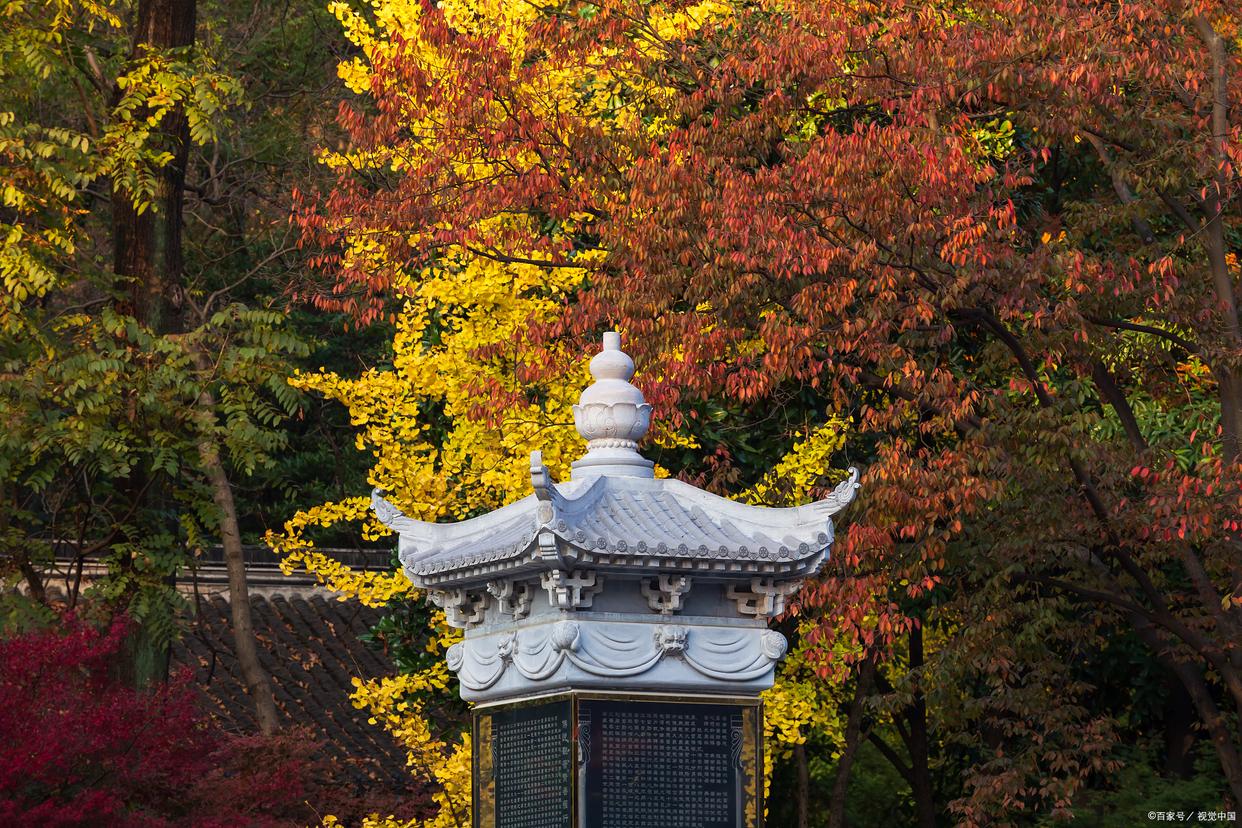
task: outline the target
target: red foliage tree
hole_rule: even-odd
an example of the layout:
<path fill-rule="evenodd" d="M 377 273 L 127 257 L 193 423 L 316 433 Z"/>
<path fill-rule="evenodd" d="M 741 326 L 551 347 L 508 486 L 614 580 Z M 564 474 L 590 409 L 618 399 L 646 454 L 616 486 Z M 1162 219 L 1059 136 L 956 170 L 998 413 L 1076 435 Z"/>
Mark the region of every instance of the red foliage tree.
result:
<path fill-rule="evenodd" d="M 213 828 L 241 825 L 283 825 L 312 816 L 300 812 L 306 788 L 307 755 L 300 739 L 256 737 L 238 739 L 220 732 L 196 709 L 194 692 L 183 676 L 149 691 L 135 691 L 113 677 L 127 622 L 119 619 L 102 631 L 69 617 L 59 630 L 30 632 L 0 641 L 0 816 L 0 824 L 54 826 L 191 826 Z"/>
<path fill-rule="evenodd" d="M 586 331 L 617 324 L 639 356 L 644 389 L 666 419 L 695 431 L 704 401 L 717 400 L 756 420 L 796 398 L 854 415 L 859 446 L 874 446 L 861 511 L 824 578 L 807 592 L 803 608 L 827 608 L 820 639 L 849 638 L 864 664 L 903 645 L 920 666 L 929 595 L 956 600 L 955 620 L 970 630 L 951 658 L 986 689 L 958 710 L 998 753 L 975 762 L 956 812 L 974 824 L 1004 810 L 1037 807 L 1063 814 L 1082 779 L 1106 769 L 1107 725 L 1080 704 L 1091 688 L 1072 672 L 1075 645 L 1113 630 L 1136 638 L 1190 701 L 1236 800 L 1242 801 L 1242 769 L 1235 720 L 1242 715 L 1242 324 L 1238 317 L 1242 74 L 1237 4 L 1220 0 L 1122 2 L 834 3 L 740 3 L 728 20 L 673 43 L 657 36 L 645 3 L 595 2 L 587 14 L 551 13 L 524 41 L 528 54 L 510 73 L 506 43 L 456 32 L 429 10 L 425 38 L 443 47 L 440 86 L 401 44 L 376 65 L 374 114 L 347 109 L 341 121 L 362 151 L 410 148 L 400 174 L 385 180 L 346 169 L 325 208 L 302 215 L 309 240 L 334 244 L 342 227 L 384 248 L 393 269 L 431 261 L 447 247 L 494 259 L 568 266 L 583 249 L 609 251 L 559 325 L 540 331 L 557 354 Z M 640 130 L 604 129 L 564 107 L 541 119 L 540 73 L 573 70 L 613 77 Z M 336 291 L 362 308 L 389 282 L 384 268 L 338 269 Z M 673 97 L 626 99 L 627 79 L 652 79 Z M 546 227 L 571 216 L 590 217 L 578 235 L 550 235 Z M 488 218 L 527 215 L 495 237 L 480 234 Z M 410 246 L 409 227 L 434 228 L 424 249 Z M 926 719 L 918 685 L 905 715 Z M 1030 643 L 1028 634 L 1050 613 L 1060 620 Z M 533 360 L 533 370 L 560 370 L 556 359 Z M 673 126 L 665 133 L 646 130 L 656 116 Z"/>

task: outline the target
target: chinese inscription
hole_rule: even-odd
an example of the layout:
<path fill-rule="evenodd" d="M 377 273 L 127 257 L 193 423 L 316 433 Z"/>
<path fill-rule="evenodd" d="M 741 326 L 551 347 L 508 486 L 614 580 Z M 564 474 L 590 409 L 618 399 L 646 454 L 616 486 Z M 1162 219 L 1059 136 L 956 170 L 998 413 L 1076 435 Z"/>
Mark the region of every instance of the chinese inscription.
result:
<path fill-rule="evenodd" d="M 721 704 L 665 703 L 583 699 L 579 703 L 579 728 L 589 728 L 589 734 L 579 733 L 579 744 L 584 753 L 584 828 L 742 828 L 745 794 L 754 788 L 743 777 L 743 712 L 739 707 Z"/>
<path fill-rule="evenodd" d="M 480 713 L 476 732 L 488 735 L 488 745 L 480 741 L 476 756 L 476 827 L 481 828 L 570 828 L 572 788 L 572 728 L 570 703 L 564 701 L 539 705 L 498 709 Z"/>

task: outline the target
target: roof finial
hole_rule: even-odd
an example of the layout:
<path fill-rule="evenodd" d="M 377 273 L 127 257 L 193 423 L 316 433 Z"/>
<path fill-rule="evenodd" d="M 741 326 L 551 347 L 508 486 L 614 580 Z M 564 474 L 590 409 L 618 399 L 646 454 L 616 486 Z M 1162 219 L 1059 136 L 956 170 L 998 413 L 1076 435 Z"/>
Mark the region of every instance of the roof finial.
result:
<path fill-rule="evenodd" d="M 575 476 L 611 475 L 653 477 L 653 463 L 643 458 L 637 451 L 638 442 L 647 432 L 650 426 L 651 406 L 645 402 L 642 392 L 629 382 L 634 373 L 634 361 L 621 350 L 619 332 L 610 331 L 603 334 L 603 350 L 591 360 L 590 370 L 595 382 L 583 391 L 578 405 L 574 405 L 575 424 L 579 433 L 587 442 L 587 454 L 573 465 Z"/>

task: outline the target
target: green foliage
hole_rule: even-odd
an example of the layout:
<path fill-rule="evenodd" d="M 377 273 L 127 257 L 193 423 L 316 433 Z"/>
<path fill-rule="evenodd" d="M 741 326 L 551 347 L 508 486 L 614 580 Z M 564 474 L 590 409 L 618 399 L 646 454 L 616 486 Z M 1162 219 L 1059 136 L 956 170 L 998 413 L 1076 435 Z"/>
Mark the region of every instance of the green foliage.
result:
<path fill-rule="evenodd" d="M 288 110 L 251 119 L 256 90 L 283 92 L 274 84 L 307 83 L 308 63 L 253 78 L 282 35 L 278 27 L 256 27 L 261 44 L 245 43 L 245 27 L 219 31 L 240 18 L 224 4 L 204 5 L 194 46 L 157 49 L 135 32 L 136 9 L 106 3 L 14 1 L 0 12 L 0 392 L 0 538 L 5 581 L 32 580 L 55 554 L 88 557 L 108 573 L 90 588 L 106 605 L 131 613 L 157 650 L 174 637 L 181 604 L 170 586 L 200 545 L 216 542 L 220 515 L 205 483 L 203 446 L 216 446 L 235 481 L 270 471 L 289 444 L 289 419 L 304 416 L 302 396 L 285 382 L 298 360 L 308 357 L 313 324 L 296 331 L 282 305 L 283 271 L 300 260 L 285 249 L 288 185 L 273 168 L 301 143 L 289 131 Z M 137 215 L 181 236 L 185 272 L 158 272 L 158 288 L 143 273 L 117 272 L 113 201 L 124 201 Z M 187 193 L 202 202 L 169 204 L 168 173 L 180 153 L 186 162 Z M 283 11 L 298 23 L 303 56 L 316 45 L 306 22 L 327 14 L 317 6 Z M 169 304 L 159 323 L 147 322 L 152 301 Z M 253 180 L 231 182 L 218 171 L 246 171 Z M 163 224 L 184 208 L 187 224 Z M 255 140 L 264 146 L 259 159 L 247 157 Z M 182 122 L 191 146 L 175 137 Z"/>
<path fill-rule="evenodd" d="M 1201 748 L 1197 750 L 1193 774 L 1187 779 L 1159 771 L 1159 751 L 1153 746 L 1135 746 L 1125 751 L 1126 762 L 1123 768 L 1103 785 L 1084 796 L 1073 823 L 1076 828 L 1129 828 L 1146 819 L 1150 811 L 1180 811 L 1188 814 L 1236 810 L 1236 805 L 1230 804 L 1219 766 L 1212 752 Z M 1192 816 L 1184 824 L 1201 825 L 1208 824 Z M 1040 825 L 1052 825 L 1052 821 L 1043 821 Z"/>

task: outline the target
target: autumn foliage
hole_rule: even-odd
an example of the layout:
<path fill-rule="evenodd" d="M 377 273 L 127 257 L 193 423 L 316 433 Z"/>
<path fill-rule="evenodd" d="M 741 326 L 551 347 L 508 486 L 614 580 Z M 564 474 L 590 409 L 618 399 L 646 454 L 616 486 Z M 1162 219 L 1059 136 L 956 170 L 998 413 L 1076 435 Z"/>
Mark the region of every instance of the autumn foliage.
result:
<path fill-rule="evenodd" d="M 201 713 L 186 675 L 143 692 L 117 682 L 113 676 L 129 622 L 121 617 L 103 631 L 69 616 L 53 631 L 29 632 L 0 640 L 0 694 L 5 699 L 0 714 L 0 823 L 7 825 L 78 826 L 191 826 L 213 828 L 241 825 L 282 825 L 307 817 L 302 800 L 309 790 L 309 755 L 302 746 L 305 736 L 268 737 L 224 735 Z"/>
<path fill-rule="evenodd" d="M 1120 649 L 1149 666 L 1172 705 L 1194 713 L 1182 730 L 1168 717 L 1169 773 L 1185 773 L 1186 752 L 1202 741 L 1234 801 L 1242 800 L 1237 718 L 1242 715 L 1242 324 L 1238 316 L 1242 73 L 1237 5 L 1213 0 L 1125 2 L 791 3 L 382 4 L 375 20 L 337 10 L 364 53 L 341 69 L 357 98 L 341 106 L 350 150 L 326 155 L 338 178 L 330 193 L 302 199 L 303 242 L 321 250 L 319 303 L 370 320 L 391 312 L 398 322 L 396 374 L 305 380 L 349 404 L 378 458 L 373 480 L 420 515 L 463 513 L 462 492 L 483 481 L 498 498 L 535 434 L 563 434 L 565 386 L 599 329 L 619 327 L 640 364 L 639 382 L 664 426 L 650 451 L 667 469 L 736 495 L 833 414 L 849 419 L 849 437 L 835 460 L 864 461 L 863 497 L 827 571 L 794 611 L 805 641 L 801 669 L 847 688 L 837 781 L 846 780 L 856 743 L 874 742 L 910 786 L 921 826 L 945 812 L 976 826 L 1038 813 L 1068 819 L 1084 789 L 1109 785 L 1122 739 L 1145 736 L 1126 705 L 1100 690 Z M 492 434 L 466 474 L 453 460 L 454 434 Z M 951 802 L 938 801 L 928 771 L 935 760 L 959 769 Z M 408 404 L 418 433 L 373 415 L 393 398 Z M 405 369 L 449 354 L 471 365 L 432 375 Z M 405 440 L 419 448 L 418 464 L 388 463 Z M 423 480 L 452 481 L 427 499 Z M 825 461 L 815 485 L 833 479 Z"/>

